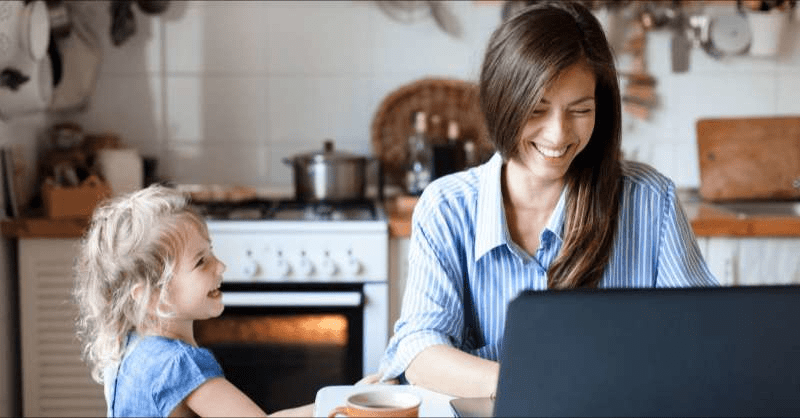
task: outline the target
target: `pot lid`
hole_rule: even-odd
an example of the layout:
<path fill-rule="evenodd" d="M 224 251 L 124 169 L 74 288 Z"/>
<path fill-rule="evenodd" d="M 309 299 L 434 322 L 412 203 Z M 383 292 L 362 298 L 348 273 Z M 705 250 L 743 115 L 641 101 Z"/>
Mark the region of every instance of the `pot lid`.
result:
<path fill-rule="evenodd" d="M 745 52 L 749 46 L 751 41 L 751 35 L 749 25 L 747 19 L 739 13 L 734 13 L 714 17 L 709 24 L 709 38 L 715 49 L 724 54 L 739 54 Z"/>
<path fill-rule="evenodd" d="M 317 162 L 336 161 L 359 160 L 365 159 L 365 157 L 348 152 L 335 150 L 334 141 L 329 139 L 326 139 L 323 144 L 323 149 L 321 150 L 295 156 L 294 159 Z"/>

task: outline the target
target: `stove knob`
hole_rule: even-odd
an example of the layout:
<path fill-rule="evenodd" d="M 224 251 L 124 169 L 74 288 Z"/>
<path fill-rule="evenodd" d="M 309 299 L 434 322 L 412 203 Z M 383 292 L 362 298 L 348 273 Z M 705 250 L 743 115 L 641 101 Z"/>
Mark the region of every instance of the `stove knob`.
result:
<path fill-rule="evenodd" d="M 255 277 L 258 271 L 258 265 L 254 260 L 250 258 L 246 258 L 242 263 L 240 267 L 240 272 L 245 278 L 252 279 Z"/>
<path fill-rule="evenodd" d="M 276 254 L 276 259 L 274 263 L 273 269 L 275 273 L 278 277 L 283 278 L 287 277 L 291 272 L 291 266 L 287 260 L 283 258 L 282 254 L 279 250 Z"/>
<path fill-rule="evenodd" d="M 314 266 L 313 264 L 306 255 L 305 252 L 301 252 L 301 254 L 298 266 L 298 271 L 299 275 L 307 277 L 311 275 L 314 271 Z"/>
<path fill-rule="evenodd" d="M 352 254 L 352 251 L 348 251 L 348 258 L 345 264 L 344 268 L 347 273 L 354 276 L 359 274 L 362 270 L 362 265 L 360 261 Z"/>
<path fill-rule="evenodd" d="M 320 270 L 324 276 L 331 277 L 335 275 L 338 271 L 338 267 L 331 257 L 327 251 L 326 251 L 320 266 Z"/>

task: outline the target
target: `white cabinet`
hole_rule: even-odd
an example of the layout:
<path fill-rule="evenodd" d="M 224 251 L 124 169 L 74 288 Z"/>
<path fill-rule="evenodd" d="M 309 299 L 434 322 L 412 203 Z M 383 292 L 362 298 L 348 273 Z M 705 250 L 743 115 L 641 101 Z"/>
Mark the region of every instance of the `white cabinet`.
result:
<path fill-rule="evenodd" d="M 731 286 L 742 285 L 767 285 L 800 284 L 800 238 L 792 237 L 698 237 L 698 243 L 705 259 L 711 271 L 717 278 L 721 285 Z"/>
<path fill-rule="evenodd" d="M 389 336 L 393 335 L 394 325 L 399 316 L 408 270 L 408 259 L 409 239 L 405 238 L 391 237 L 389 244 L 389 252 L 390 250 L 389 262 Z"/>
<path fill-rule="evenodd" d="M 102 386 L 91 380 L 89 368 L 81 359 L 81 347 L 76 337 L 75 322 L 78 312 L 72 298 L 73 279 L 72 270 L 78 244 L 78 239 L 37 239 L 19 239 L 19 262 L 21 326 L 22 396 L 23 415 L 28 416 L 84 416 L 104 416 L 106 412 Z"/>

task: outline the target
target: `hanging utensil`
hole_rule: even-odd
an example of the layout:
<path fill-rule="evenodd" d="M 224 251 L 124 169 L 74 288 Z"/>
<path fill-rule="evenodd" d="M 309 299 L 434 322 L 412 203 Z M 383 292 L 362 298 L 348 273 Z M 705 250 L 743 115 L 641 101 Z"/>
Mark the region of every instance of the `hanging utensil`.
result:
<path fill-rule="evenodd" d="M 731 13 L 722 15 L 710 17 L 707 23 L 707 39 L 705 48 L 709 55 L 719 58 L 726 56 L 738 55 L 746 52 L 750 46 L 751 40 L 751 34 L 749 24 L 745 16 L 739 13 Z"/>
<path fill-rule="evenodd" d="M 435 0 L 420 1 L 392 0 L 377 0 L 376 3 L 382 11 L 393 20 L 403 23 L 413 23 L 429 16 L 433 18 L 439 28 L 445 32 L 455 37 L 461 36 L 461 27 L 455 16 L 447 7 L 450 2 Z"/>
<path fill-rule="evenodd" d="M 687 33 L 688 25 L 688 20 L 684 12 L 678 7 L 671 22 L 672 26 L 671 51 L 672 73 L 683 73 L 688 71 L 689 67 L 690 55 L 692 43 Z"/>
<path fill-rule="evenodd" d="M 454 14 L 449 10 L 447 2 L 436 0 L 429 0 L 428 3 L 433 17 L 440 29 L 449 34 L 457 38 L 461 36 L 461 28 L 459 23 Z"/>

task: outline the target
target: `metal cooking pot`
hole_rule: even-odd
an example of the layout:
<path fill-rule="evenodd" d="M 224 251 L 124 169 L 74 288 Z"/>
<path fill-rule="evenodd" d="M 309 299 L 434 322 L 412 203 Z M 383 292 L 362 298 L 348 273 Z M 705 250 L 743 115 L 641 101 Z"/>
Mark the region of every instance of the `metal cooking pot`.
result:
<path fill-rule="evenodd" d="M 324 202 L 358 200 L 365 199 L 366 180 L 367 176 L 366 170 L 369 158 L 348 153 L 335 151 L 333 140 L 326 140 L 322 151 L 298 155 L 282 160 L 287 164 L 293 166 L 294 181 L 296 198 L 301 201 L 310 202 Z"/>

